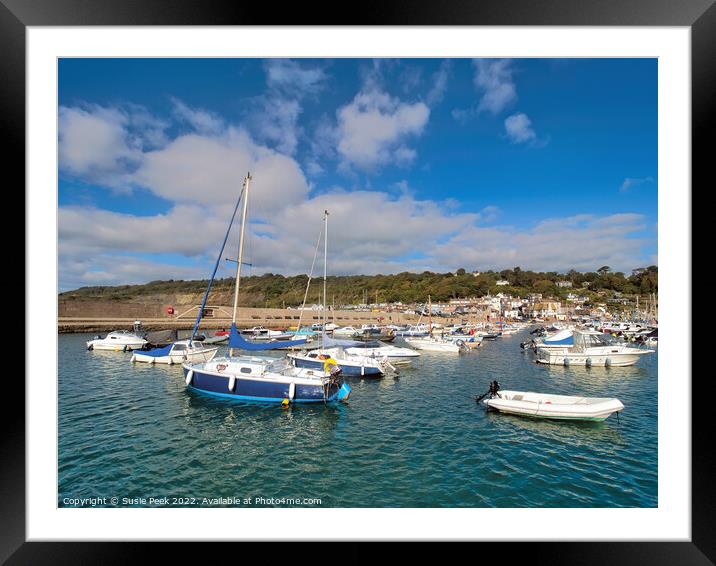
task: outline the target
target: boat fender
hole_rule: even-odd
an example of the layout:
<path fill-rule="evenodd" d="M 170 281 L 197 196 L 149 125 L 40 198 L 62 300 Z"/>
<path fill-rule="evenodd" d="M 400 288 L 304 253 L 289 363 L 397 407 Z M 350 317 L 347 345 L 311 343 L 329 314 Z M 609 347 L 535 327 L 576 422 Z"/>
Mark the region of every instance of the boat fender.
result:
<path fill-rule="evenodd" d="M 570 364 L 569 360 L 566 356 L 563 360 L 563 365 L 566 367 L 568 367 Z"/>
<path fill-rule="evenodd" d="M 174 363 L 173 359 L 170 355 L 168 363 L 169 365 L 173 365 Z"/>
<path fill-rule="evenodd" d="M 150 364 L 154 364 L 155 362 L 155 358 L 153 357 L 151 357 L 148 363 Z"/>
<path fill-rule="evenodd" d="M 288 397 L 292 401 L 295 397 L 296 387 L 295 383 L 291 382 L 289 386 Z"/>
<path fill-rule="evenodd" d="M 586 367 L 590 367 L 592 366 L 592 362 L 591 358 L 587 358 L 585 361 L 585 365 Z"/>
<path fill-rule="evenodd" d="M 605 362 L 605 366 L 608 367 L 610 367 L 612 362 L 610 358 L 606 358 Z"/>
<path fill-rule="evenodd" d="M 125 352 L 128 350 L 128 346 L 126 345 L 124 346 L 122 351 Z"/>
<path fill-rule="evenodd" d="M 187 386 L 191 385 L 193 377 L 193 370 L 189 370 L 187 373 L 185 380 L 185 382 Z"/>
<path fill-rule="evenodd" d="M 236 380 L 235 376 L 231 376 L 229 379 L 228 384 L 228 390 L 231 392 L 233 392 L 235 385 Z"/>
<path fill-rule="evenodd" d="M 92 351 L 93 350 L 93 346 L 91 343 L 87 348 L 88 351 Z"/>
<path fill-rule="evenodd" d="M 136 355 L 133 354 L 130 360 L 131 363 L 135 363 L 136 361 Z"/>

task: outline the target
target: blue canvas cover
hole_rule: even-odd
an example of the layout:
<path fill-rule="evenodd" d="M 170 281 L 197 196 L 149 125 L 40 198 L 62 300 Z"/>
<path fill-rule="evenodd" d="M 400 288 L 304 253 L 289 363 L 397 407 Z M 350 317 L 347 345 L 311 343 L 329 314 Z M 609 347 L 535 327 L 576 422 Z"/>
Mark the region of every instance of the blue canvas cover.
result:
<path fill-rule="evenodd" d="M 276 341 L 256 342 L 248 341 L 241 336 L 237 329 L 235 324 L 232 323 L 230 333 L 229 342 L 228 344 L 229 348 L 234 348 L 252 351 L 270 350 L 303 345 L 306 343 L 306 339 L 283 341 Z"/>
<path fill-rule="evenodd" d="M 571 330 L 562 330 L 553 336 L 544 340 L 544 343 L 550 345 L 574 345 L 574 339 L 573 334 Z"/>
<path fill-rule="evenodd" d="M 169 355 L 173 346 L 173 343 L 161 348 L 157 348 L 145 351 L 138 351 L 139 354 L 148 356 L 153 357 L 160 357 Z"/>

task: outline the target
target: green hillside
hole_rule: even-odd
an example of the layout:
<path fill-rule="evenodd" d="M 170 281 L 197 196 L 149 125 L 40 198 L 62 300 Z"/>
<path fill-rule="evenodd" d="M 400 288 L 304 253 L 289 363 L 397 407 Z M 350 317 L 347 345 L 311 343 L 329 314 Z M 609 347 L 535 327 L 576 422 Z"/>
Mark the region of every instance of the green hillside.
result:
<path fill-rule="evenodd" d="M 369 303 L 401 302 L 406 303 L 424 303 L 430 294 L 433 301 L 438 302 L 460 297 L 478 297 L 499 292 L 523 296 L 529 293 L 541 293 L 546 296 L 564 297 L 569 293 L 578 293 L 589 297 L 623 295 L 645 295 L 658 292 L 658 269 L 655 265 L 635 270 L 628 276 L 604 266 L 597 271 L 584 273 L 573 271 L 567 273 L 522 271 L 519 267 L 499 272 L 470 273 L 461 268 L 454 273 L 408 273 L 369 276 L 361 275 L 328 277 L 328 304 L 335 300 L 335 305 Z M 59 294 L 61 299 L 138 300 L 168 296 L 204 294 L 208 280 L 166 280 L 134 285 L 84 287 Z M 307 275 L 287 276 L 268 273 L 260 276 L 243 277 L 241 283 L 241 304 L 245 306 L 262 307 L 299 306 L 302 302 L 308 279 Z M 211 300 L 225 303 L 232 301 L 234 278 L 225 278 L 214 281 Z M 323 279 L 313 278 L 307 304 L 318 302 Z M 572 281 L 572 288 L 558 287 L 556 281 Z M 508 281 L 509 285 L 496 285 L 499 280 Z"/>

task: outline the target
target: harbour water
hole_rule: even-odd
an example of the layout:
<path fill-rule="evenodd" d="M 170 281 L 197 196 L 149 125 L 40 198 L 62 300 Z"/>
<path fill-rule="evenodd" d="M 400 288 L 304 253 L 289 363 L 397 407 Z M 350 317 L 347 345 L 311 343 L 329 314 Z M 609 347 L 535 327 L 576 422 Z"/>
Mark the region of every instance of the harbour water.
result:
<path fill-rule="evenodd" d="M 265 498 L 259 506 L 296 506 L 282 498 L 303 500 L 298 504 L 325 507 L 657 507 L 657 354 L 643 357 L 634 367 L 619 368 L 539 366 L 520 346 L 526 332 L 484 343 L 477 351 L 462 355 L 426 352 L 396 378 L 348 381 L 354 393 L 347 404 L 290 407 L 222 401 L 185 390 L 180 366 L 131 365 L 129 353 L 85 351 L 86 334 L 59 335 L 59 417 L 58 506 L 74 506 L 74 499 L 95 497 L 118 498 L 117 506 L 163 505 L 140 500 L 165 497 L 176 506 L 198 506 L 206 499 L 209 505 L 226 505 L 227 500 L 241 504 L 242 498 Z M 483 393 L 494 378 L 506 389 L 620 398 L 626 409 L 602 423 L 551 422 L 488 412 L 474 402 L 474 395 Z"/>

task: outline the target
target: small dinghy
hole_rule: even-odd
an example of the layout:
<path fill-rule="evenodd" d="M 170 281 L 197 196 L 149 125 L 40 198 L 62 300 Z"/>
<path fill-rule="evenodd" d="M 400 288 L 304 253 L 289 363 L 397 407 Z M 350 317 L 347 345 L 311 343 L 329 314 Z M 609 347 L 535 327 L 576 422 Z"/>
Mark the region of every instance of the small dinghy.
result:
<path fill-rule="evenodd" d="M 549 394 L 530 392 L 499 390 L 499 385 L 496 381 L 491 384 L 489 392 L 476 400 L 481 400 L 487 408 L 507 413 L 537 418 L 564 420 L 595 421 L 603 421 L 611 415 L 624 409 L 624 405 L 617 398 L 603 398 Z"/>

